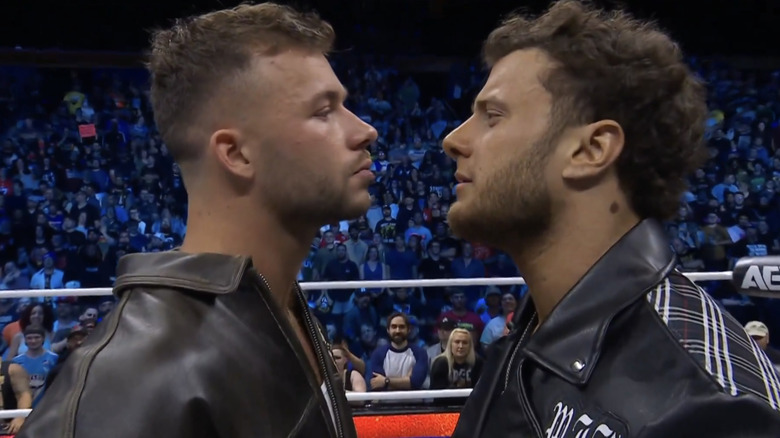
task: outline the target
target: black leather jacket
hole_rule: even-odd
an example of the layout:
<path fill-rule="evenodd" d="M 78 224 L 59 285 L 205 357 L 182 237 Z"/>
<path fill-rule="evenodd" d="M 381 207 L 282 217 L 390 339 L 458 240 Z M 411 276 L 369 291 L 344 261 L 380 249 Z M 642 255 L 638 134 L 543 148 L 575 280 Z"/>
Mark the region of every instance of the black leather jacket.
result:
<path fill-rule="evenodd" d="M 160 253 L 127 255 L 120 260 L 115 291 L 120 300 L 115 310 L 70 357 L 59 376 L 25 423 L 17 438 L 137 438 L 141 437 L 194 438 L 325 437 L 356 438 L 356 433 L 342 385 L 324 338 L 312 317 L 299 288 L 298 302 L 327 385 L 327 399 L 288 320 L 271 296 L 266 281 L 255 271 L 249 258 L 210 254 L 194 255 L 173 251 Z M 335 422 L 330 414 L 329 402 L 335 410 Z"/>
<path fill-rule="evenodd" d="M 537 323 L 533 303 L 527 295 L 517 310 L 512 332 L 491 349 L 481 378 L 464 407 L 453 438 L 491 437 L 602 438 L 650 437 L 655 438 L 780 438 L 780 381 L 768 359 L 733 318 L 675 268 L 675 258 L 661 224 L 647 219 L 636 226 L 602 257 L 569 292 L 534 333 Z"/>

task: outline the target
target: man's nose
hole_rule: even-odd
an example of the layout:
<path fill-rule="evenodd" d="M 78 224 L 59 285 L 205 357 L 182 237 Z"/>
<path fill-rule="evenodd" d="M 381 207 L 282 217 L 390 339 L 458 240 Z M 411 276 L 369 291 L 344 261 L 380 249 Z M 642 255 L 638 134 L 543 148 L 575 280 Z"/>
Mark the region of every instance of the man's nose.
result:
<path fill-rule="evenodd" d="M 442 146 L 445 153 L 450 157 L 457 160 L 460 157 L 469 156 L 471 152 L 467 134 L 468 128 L 471 118 L 468 119 L 468 120 L 459 126 L 449 134 L 445 138 L 442 142 Z"/>

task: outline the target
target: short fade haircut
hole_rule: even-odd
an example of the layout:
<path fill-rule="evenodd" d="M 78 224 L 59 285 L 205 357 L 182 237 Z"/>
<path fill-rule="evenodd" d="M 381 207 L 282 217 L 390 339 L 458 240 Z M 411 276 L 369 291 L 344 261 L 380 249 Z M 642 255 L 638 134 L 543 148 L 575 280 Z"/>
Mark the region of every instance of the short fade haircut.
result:
<path fill-rule="evenodd" d="M 552 97 L 551 132 L 559 135 L 566 127 L 587 124 L 606 119 L 616 120 L 624 131 L 626 143 L 616 165 L 621 186 L 626 192 L 631 206 L 641 218 L 667 219 L 677 212 L 681 196 L 687 187 L 686 178 L 707 160 L 703 142 L 706 113 L 706 88 L 690 71 L 677 44 L 651 22 L 639 21 L 623 11 L 606 12 L 574 0 L 563 0 L 555 3 L 541 16 L 532 19 L 514 13 L 489 35 L 483 47 L 483 58 L 489 68 L 513 51 L 533 48 L 541 50 L 555 63 L 540 81 Z"/>
<path fill-rule="evenodd" d="M 174 159 L 179 162 L 197 158 L 201 151 L 191 145 L 186 133 L 189 125 L 196 122 L 205 105 L 204 101 L 217 94 L 224 85 L 250 66 L 255 55 L 271 56 L 291 48 L 299 48 L 328 54 L 332 49 L 335 38 L 334 29 L 314 12 L 300 12 L 290 7 L 271 3 L 257 5 L 243 4 L 233 8 L 177 20 L 171 28 L 153 32 L 148 66 L 151 76 L 151 99 L 156 123 L 161 135 Z"/>

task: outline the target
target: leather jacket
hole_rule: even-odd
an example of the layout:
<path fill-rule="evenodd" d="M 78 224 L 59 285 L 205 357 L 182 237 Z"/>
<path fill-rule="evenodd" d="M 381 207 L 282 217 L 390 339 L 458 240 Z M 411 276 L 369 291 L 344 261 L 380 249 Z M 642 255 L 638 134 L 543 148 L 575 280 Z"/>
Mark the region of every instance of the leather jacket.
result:
<path fill-rule="evenodd" d="M 646 437 L 653 438 L 775 438 L 780 437 L 780 382 L 768 358 L 744 331 L 741 325 L 704 292 L 675 269 L 676 261 L 663 227 L 654 220 L 644 220 L 619 240 L 575 285 L 534 332 L 538 324 L 531 296 L 526 296 L 515 313 L 511 332 L 490 349 L 482 376 L 464 407 L 452 438 L 473 438 L 477 437 L 610 438 Z"/>
<path fill-rule="evenodd" d="M 136 438 L 140 437 L 195 438 L 324 437 L 357 438 L 341 379 L 324 338 L 301 292 L 297 287 L 298 308 L 313 345 L 327 391 L 323 391 L 289 320 L 272 298 L 267 283 L 252 266 L 250 258 L 213 254 L 190 254 L 174 251 L 128 255 L 120 259 L 114 293 L 120 298 L 115 310 L 103 321 L 78 350 L 74 351 L 56 380 L 25 423 L 17 438 Z"/>

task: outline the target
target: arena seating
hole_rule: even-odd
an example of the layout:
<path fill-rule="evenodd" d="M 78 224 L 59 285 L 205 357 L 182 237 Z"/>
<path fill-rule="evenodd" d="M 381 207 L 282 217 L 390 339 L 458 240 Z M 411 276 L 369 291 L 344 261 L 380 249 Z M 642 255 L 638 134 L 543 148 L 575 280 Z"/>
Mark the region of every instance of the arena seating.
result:
<path fill-rule="evenodd" d="M 177 166 L 173 163 L 154 125 L 143 70 L 60 70 L 7 67 L 0 69 L 0 123 L 3 161 L 0 165 L 0 321 L 5 359 L 12 359 L 13 342 L 26 307 L 37 302 L 2 298 L 2 290 L 111 287 L 117 261 L 124 253 L 166 251 L 180 244 L 186 232 L 186 195 Z M 451 234 L 445 216 L 453 199 L 454 163 L 441 152 L 441 141 L 467 114 L 468 105 L 485 78 L 476 68 L 444 78 L 450 85 L 445 93 L 426 89 L 427 82 L 397 72 L 391 65 L 363 62 L 356 66 L 335 58 L 333 66 L 351 93 L 347 106 L 378 129 L 379 138 L 371 148 L 378 180 L 371 188 L 374 204 L 365 217 L 355 221 L 324 225 L 300 274 L 300 281 L 386 280 L 390 279 L 504 277 L 521 275 L 505 254 L 484 246 L 461 241 Z M 707 142 L 711 159 L 691 180 L 690 191 L 681 199 L 679 217 L 667 223 L 670 242 L 680 256 L 680 269 L 687 272 L 728 270 L 738 257 L 780 254 L 780 91 L 779 75 L 763 75 L 699 59 L 691 64 L 708 83 L 711 114 L 707 122 Z M 422 347 L 437 343 L 436 325 L 451 308 L 449 297 L 459 291 L 454 287 L 402 290 L 309 291 L 310 305 L 335 344 L 342 344 L 368 364 L 372 350 L 387 340 L 382 320 L 395 310 L 413 316 L 412 342 Z M 113 308 L 111 298 L 82 297 L 75 299 L 46 299 L 41 303 L 54 343 L 76 324 L 97 323 Z M 780 330 L 780 313 L 772 301 L 739 296 L 727 281 L 702 284 L 740 320 L 761 319 L 773 330 Z M 464 287 L 469 307 L 487 324 L 486 296 L 494 292 L 490 287 Z M 397 418 L 355 417 L 365 436 L 387 436 L 367 432 L 399 425 Z M 348 302 L 348 308 L 363 295 L 370 297 L 367 312 L 333 314 L 334 301 Z M 346 245 L 348 257 L 357 269 L 347 276 L 336 265 L 339 243 Z M 519 298 L 526 292 L 522 286 L 501 286 L 498 293 L 510 292 Z M 436 242 L 442 261 L 430 261 L 431 242 Z M 411 425 L 417 418 L 404 417 L 406 433 L 416 433 Z M 380 268 L 376 269 L 365 258 L 375 253 Z M 442 425 L 454 425 L 450 413 L 429 413 L 450 418 Z"/>

